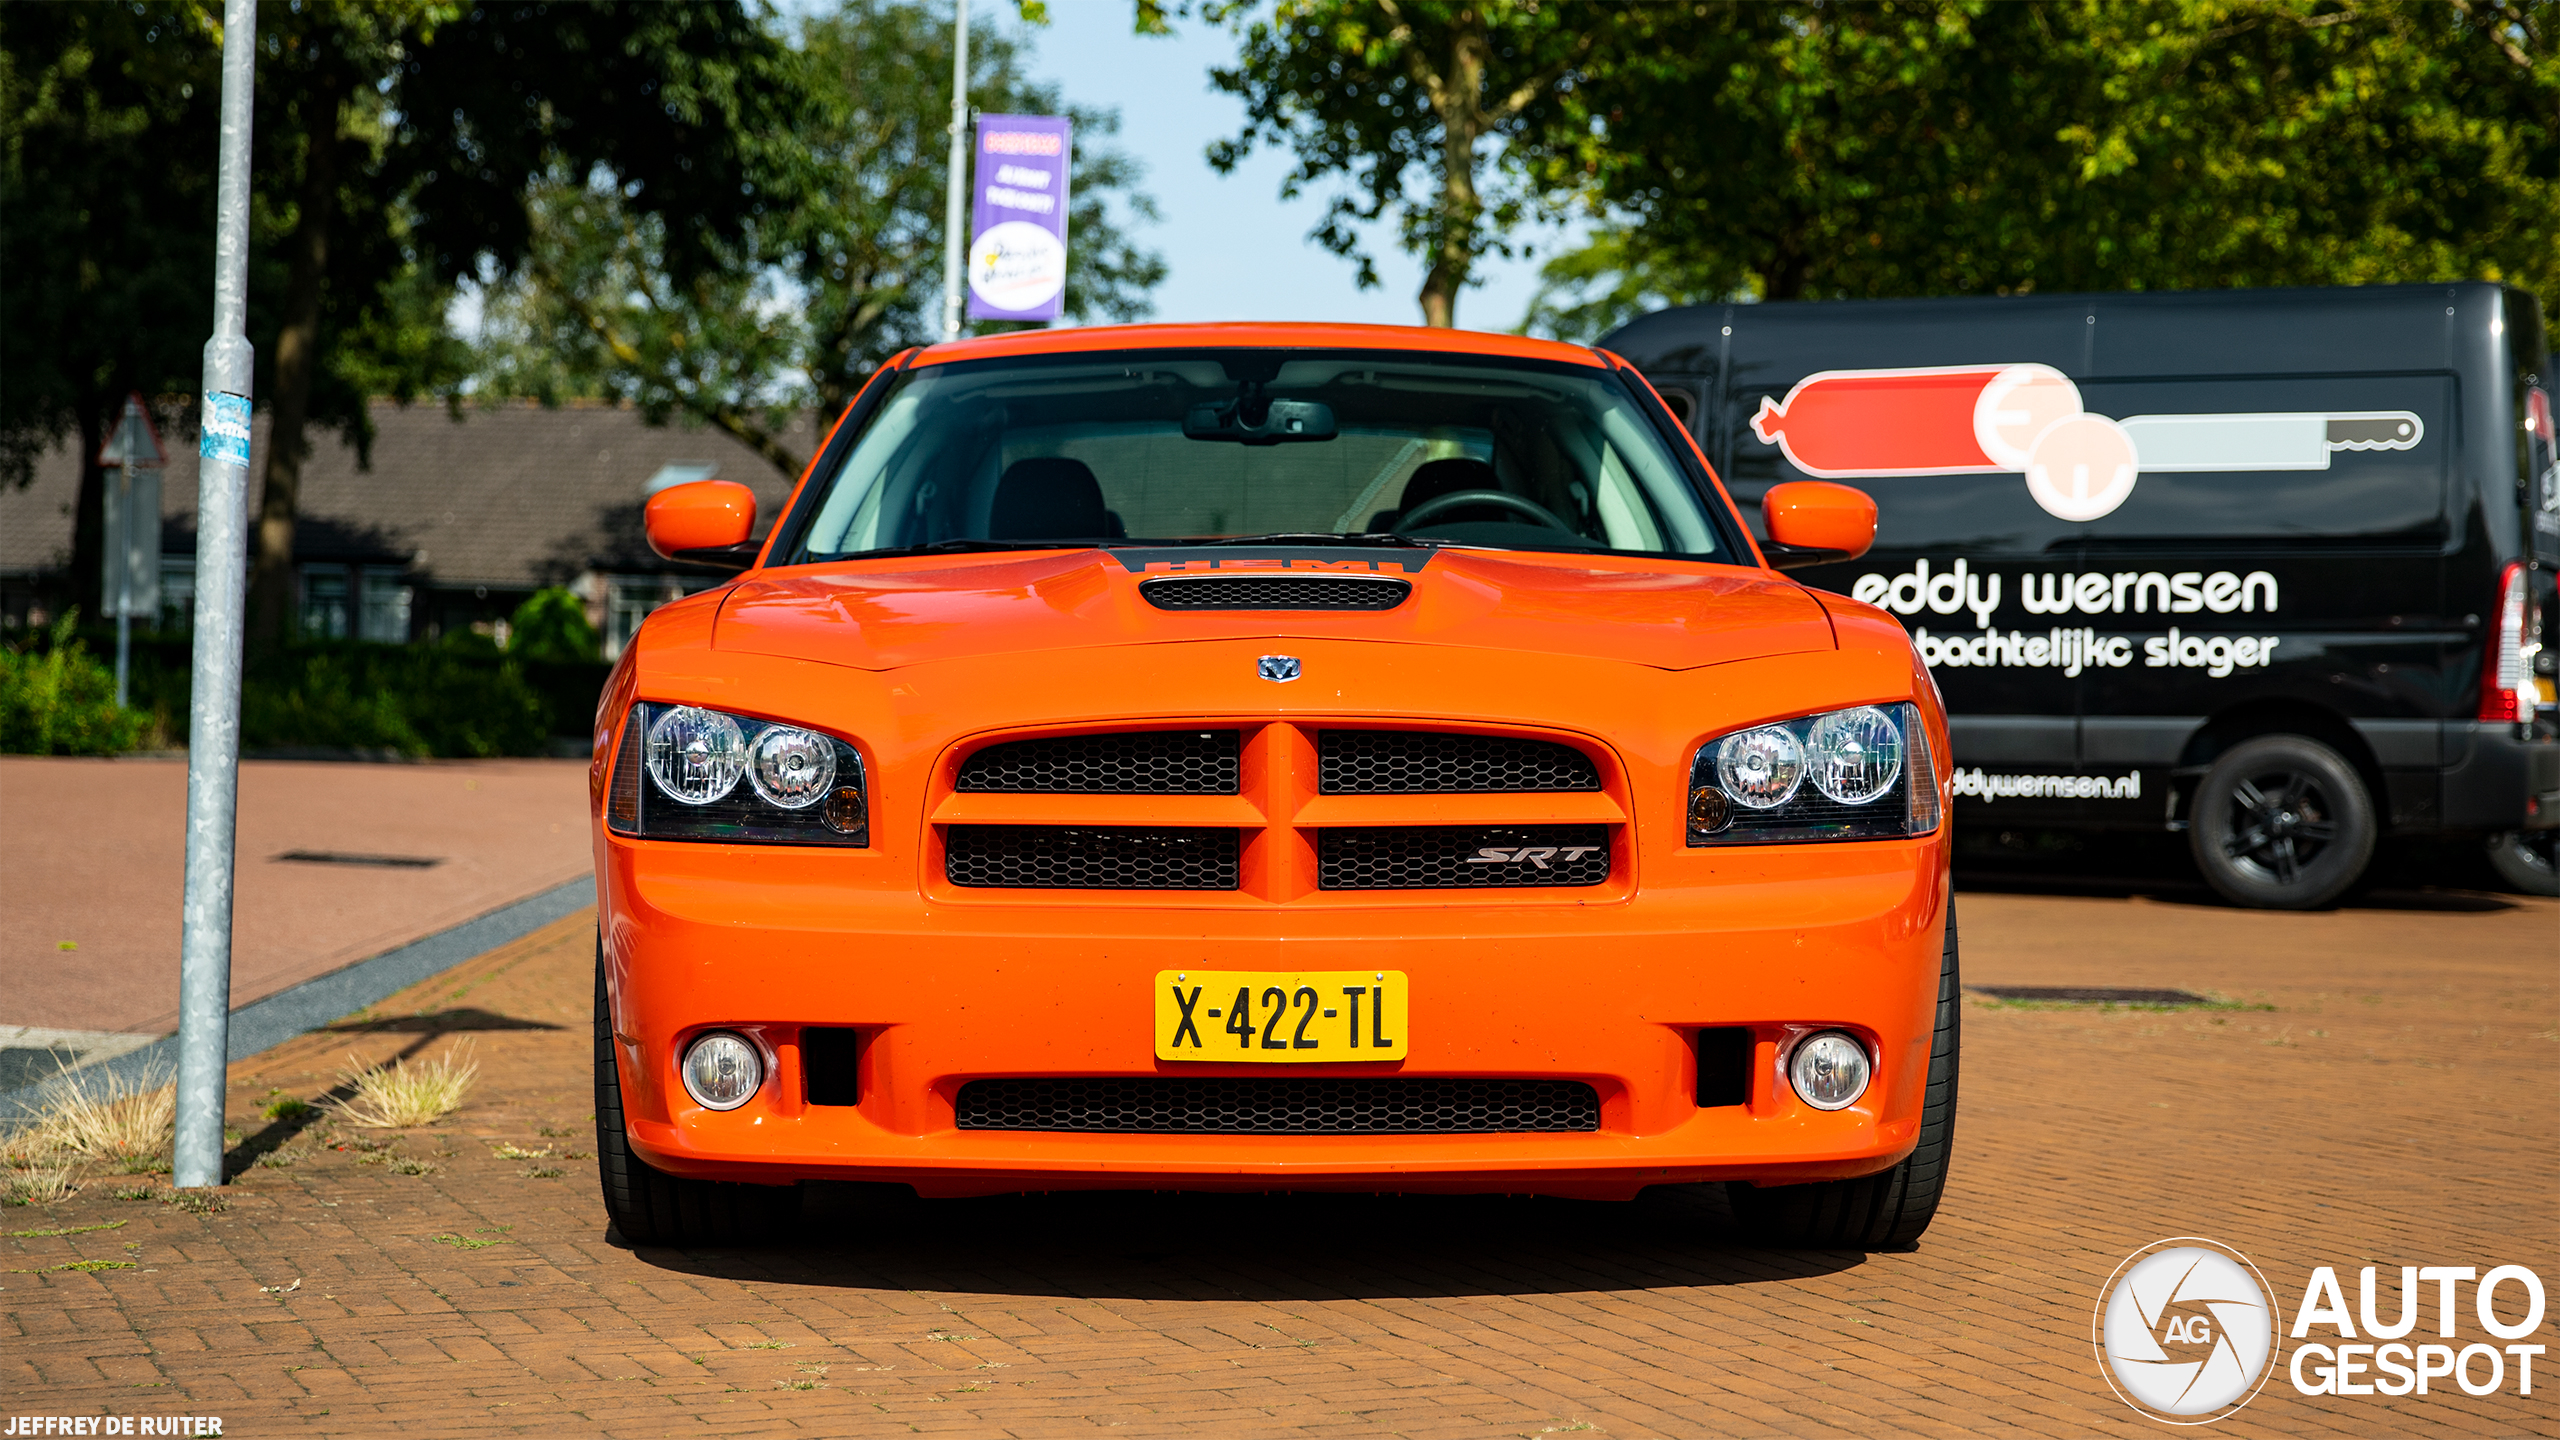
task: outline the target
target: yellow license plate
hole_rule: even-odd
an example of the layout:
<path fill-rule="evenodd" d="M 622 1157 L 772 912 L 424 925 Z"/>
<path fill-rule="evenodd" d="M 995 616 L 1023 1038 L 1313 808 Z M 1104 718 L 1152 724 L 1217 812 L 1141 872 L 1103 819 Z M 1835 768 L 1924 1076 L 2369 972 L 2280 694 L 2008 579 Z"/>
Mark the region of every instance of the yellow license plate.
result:
<path fill-rule="evenodd" d="M 1163 971 L 1155 975 L 1154 1052 L 1159 1059 L 1278 1063 L 1311 1063 L 1403 1059 L 1408 1053 L 1408 988 L 1403 971 L 1280 972 Z"/>

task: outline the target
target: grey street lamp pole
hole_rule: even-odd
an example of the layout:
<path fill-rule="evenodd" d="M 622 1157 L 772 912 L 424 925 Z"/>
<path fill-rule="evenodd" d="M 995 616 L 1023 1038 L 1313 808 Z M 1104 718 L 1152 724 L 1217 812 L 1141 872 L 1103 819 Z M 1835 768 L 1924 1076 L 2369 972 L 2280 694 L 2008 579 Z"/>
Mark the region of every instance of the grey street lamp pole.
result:
<path fill-rule="evenodd" d="M 943 326 L 945 339 L 957 338 L 961 334 L 963 311 L 963 235 L 967 181 L 968 106 L 966 96 L 968 73 L 968 0 L 956 0 L 955 57 L 953 76 L 947 178 Z"/>
<path fill-rule="evenodd" d="M 173 1184 L 179 1187 L 217 1186 L 224 1182 L 223 1124 L 227 1060 L 238 750 L 245 599 L 248 421 L 254 351 L 245 336 L 251 120 L 256 0 L 225 0 L 215 278 L 215 324 L 203 355 L 203 413 L 192 673 Z"/>

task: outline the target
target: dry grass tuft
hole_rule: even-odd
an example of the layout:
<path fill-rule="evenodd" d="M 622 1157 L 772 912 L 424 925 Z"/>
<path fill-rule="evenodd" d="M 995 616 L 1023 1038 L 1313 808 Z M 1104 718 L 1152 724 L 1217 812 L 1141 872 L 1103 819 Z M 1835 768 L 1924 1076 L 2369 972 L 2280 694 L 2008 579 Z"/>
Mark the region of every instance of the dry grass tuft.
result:
<path fill-rule="evenodd" d="M 388 1068 L 352 1066 L 339 1077 L 354 1093 L 333 1107 L 339 1115 L 354 1124 L 383 1130 L 429 1125 L 459 1108 L 478 1071 L 467 1041 L 434 1060 L 416 1064 L 404 1061 Z"/>
<path fill-rule="evenodd" d="M 46 1167 L 11 1171 L 0 1181 L 0 1205 L 49 1205 L 67 1197 L 74 1189 L 71 1170 L 63 1167 Z"/>
<path fill-rule="evenodd" d="M 11 1160 L 22 1163 L 42 1157 L 75 1156 L 90 1159 L 129 1161 L 161 1155 L 172 1142 L 174 1114 L 174 1083 L 147 1088 L 112 1074 L 69 1089 L 47 1102 L 33 1121 L 10 1138 Z"/>

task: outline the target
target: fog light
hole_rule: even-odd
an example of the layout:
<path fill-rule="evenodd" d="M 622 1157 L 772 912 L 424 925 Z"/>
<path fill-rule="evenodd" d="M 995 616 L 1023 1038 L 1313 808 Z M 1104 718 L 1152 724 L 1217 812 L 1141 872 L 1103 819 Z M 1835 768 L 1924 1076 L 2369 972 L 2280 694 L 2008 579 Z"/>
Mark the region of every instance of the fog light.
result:
<path fill-rule="evenodd" d="M 685 1088 L 697 1103 L 712 1110 L 727 1111 L 741 1106 L 759 1090 L 763 1076 L 763 1061 L 758 1049 L 743 1037 L 729 1032 L 711 1032 L 696 1039 L 687 1049 L 680 1069 Z"/>
<path fill-rule="evenodd" d="M 1848 1107 L 1862 1096 L 1872 1075 L 1868 1053 L 1859 1041 L 1844 1032 L 1828 1031 L 1804 1039 L 1793 1049 L 1788 1066 L 1791 1085 L 1802 1100 L 1819 1110 L 1834 1111 Z"/>

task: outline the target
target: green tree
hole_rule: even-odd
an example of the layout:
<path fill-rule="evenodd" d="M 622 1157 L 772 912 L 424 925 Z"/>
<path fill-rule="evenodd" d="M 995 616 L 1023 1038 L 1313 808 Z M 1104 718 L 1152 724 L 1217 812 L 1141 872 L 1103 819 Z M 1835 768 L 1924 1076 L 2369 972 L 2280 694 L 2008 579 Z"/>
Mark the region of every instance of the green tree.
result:
<path fill-rule="evenodd" d="M 1578 185 L 1603 224 L 1586 249 L 1551 260 L 1530 325 L 1588 338 L 1658 303 L 1741 297 L 1779 299 L 2500 278 L 2552 290 L 2560 228 L 2560 82 L 2545 52 L 2551 4 L 2419 3 L 2354 8 L 2328 0 L 2068 0 L 2037 4 L 1949 3 L 1692 5 L 1631 11 L 1627 41 L 1591 71 L 1532 145 L 1538 181 L 1556 191 Z"/>
<path fill-rule="evenodd" d="M 665 222 L 635 210 L 612 175 L 557 169 L 531 192 L 532 242 L 519 280 L 493 289 L 487 304 L 481 393 L 546 400 L 595 395 L 636 405 L 655 422 L 679 415 L 730 434 L 795 479 L 807 454 L 785 431 L 794 413 L 813 408 L 827 426 L 874 367 L 908 346 L 938 340 L 951 24 L 943 8 L 899 0 L 855 0 L 801 20 L 775 73 L 802 98 L 802 121 L 787 133 L 766 135 L 751 160 L 765 203 L 750 226 L 716 246 L 715 261 L 687 274 L 674 263 Z M 1077 131 L 1066 312 L 1078 320 L 1139 318 L 1164 266 L 1117 227 L 1113 207 L 1152 219 L 1132 161 L 1103 141 L 1117 129 L 1112 113 L 1073 110 Z M 1019 49 L 999 33 L 972 34 L 970 99 L 985 111 L 1056 111 L 1060 97 L 1025 80 Z"/>
<path fill-rule="evenodd" d="M 791 128 L 790 91 L 763 72 L 780 49 L 739 0 L 567 0 L 545 5 L 475 5 L 456 0 L 273 0 L 261 6 L 254 140 L 250 336 L 258 351 L 257 398 L 274 420 L 261 473 L 251 632 L 264 645 L 281 638 L 291 611 L 293 533 L 310 427 L 333 424 L 364 452 L 367 398 L 458 387 L 461 353 L 441 322 L 454 278 L 520 260 L 531 236 L 527 186 L 556 170 L 611 169 L 635 212 L 668 218 L 668 263 L 692 274 L 759 204 L 741 163 L 755 136 Z M 24 481 L 34 456 L 72 430 L 81 434 L 85 464 L 73 559 L 75 593 L 96 595 L 101 478 L 90 459 L 128 389 L 165 399 L 178 436 L 189 434 L 209 306 L 220 21 L 212 0 L 121 0 L 111 3 L 10 6 L 0 40 L 0 241 L 8 272 L 0 318 L 0 480 Z"/>
<path fill-rule="evenodd" d="M 212 268 L 212 136 L 218 130 L 218 59 L 205 6 L 65 5 L 12 6 L 0 22 L 0 307 L 0 486 L 27 484 L 37 457 L 67 432 L 76 436 L 82 473 L 75 508 L 72 603 L 96 611 L 102 539 L 103 476 L 95 457 L 128 392 L 152 396 L 195 389 L 210 313 L 206 295 Z"/>
<path fill-rule="evenodd" d="M 771 73 L 780 51 L 737 0 L 592 0 L 544 5 L 465 5 L 452 0 L 304 0 L 261 10 L 280 13 L 260 91 L 285 109 L 281 128 L 299 147 L 284 164 L 293 218 L 283 244 L 288 276 L 273 355 L 273 412 L 251 582 L 251 638 L 268 646 L 282 641 L 293 606 L 292 556 L 306 418 L 331 340 L 330 308 L 372 325 L 376 363 L 346 368 L 378 375 L 424 355 L 441 367 L 452 352 L 423 314 L 460 277 L 519 264 L 533 243 L 532 191 L 547 175 L 605 170 L 616 176 L 628 207 L 663 224 L 669 265 L 687 277 L 711 265 L 718 245 L 745 226 L 758 204 L 747 161 L 762 134 L 794 124 L 793 93 Z M 352 428 L 364 426 L 362 393 L 343 394 Z"/>
<path fill-rule="evenodd" d="M 1636 13 L 1624 7 L 1537 0 L 1282 0 L 1268 16 L 1245 0 L 1209 0 L 1201 13 L 1236 30 L 1242 49 L 1236 66 L 1212 72 L 1217 87 L 1243 100 L 1248 118 L 1240 136 L 1211 146 L 1211 163 L 1230 173 L 1258 143 L 1288 148 L 1296 160 L 1281 189 L 1287 199 L 1329 182 L 1340 185 L 1312 239 L 1355 263 L 1362 289 L 1378 285 L 1374 259 L 1362 250 L 1356 226 L 1394 215 L 1400 244 L 1426 268 L 1418 299 L 1426 325 L 1453 326 L 1459 297 L 1484 256 L 1513 253 L 1507 236 L 1555 190 L 1533 181 L 1531 136 L 1563 129 L 1558 103 Z"/>

